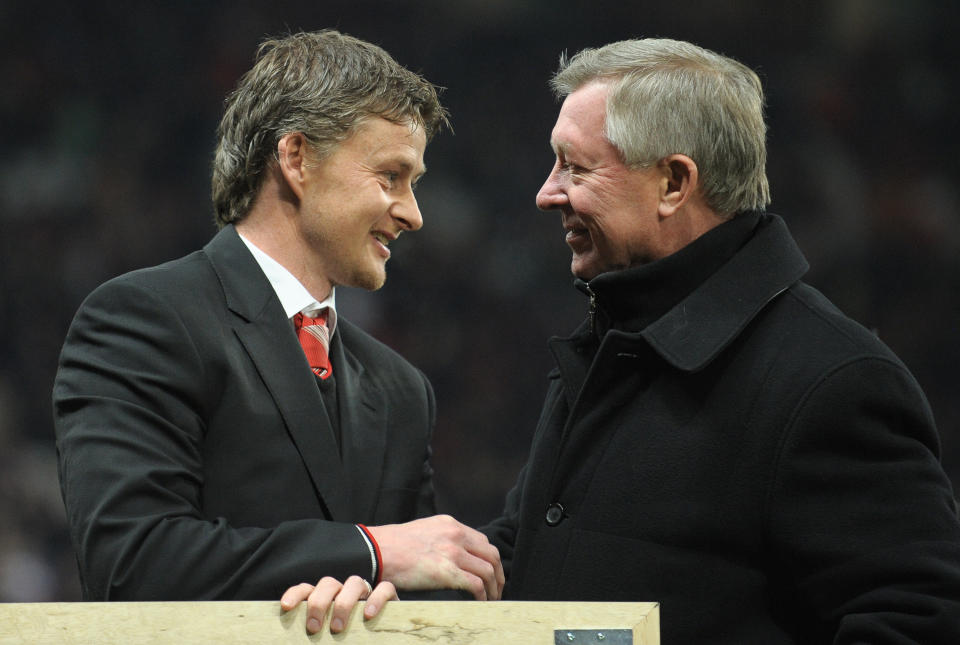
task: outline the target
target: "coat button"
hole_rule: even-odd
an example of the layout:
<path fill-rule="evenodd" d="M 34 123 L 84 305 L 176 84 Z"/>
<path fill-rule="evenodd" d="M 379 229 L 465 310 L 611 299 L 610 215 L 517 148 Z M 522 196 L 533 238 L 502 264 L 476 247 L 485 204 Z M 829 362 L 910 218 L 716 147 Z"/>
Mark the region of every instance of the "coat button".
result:
<path fill-rule="evenodd" d="M 564 517 L 564 508 L 560 503 L 554 502 L 549 505 L 546 511 L 545 519 L 547 526 L 555 526 L 559 524 Z"/>

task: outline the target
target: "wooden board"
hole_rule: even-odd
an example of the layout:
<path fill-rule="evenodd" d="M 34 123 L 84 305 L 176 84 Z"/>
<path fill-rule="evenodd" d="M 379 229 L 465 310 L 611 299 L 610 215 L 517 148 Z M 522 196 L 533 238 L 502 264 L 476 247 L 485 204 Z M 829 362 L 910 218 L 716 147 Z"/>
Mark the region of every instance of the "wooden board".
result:
<path fill-rule="evenodd" d="M 554 630 L 632 630 L 634 645 L 660 645 L 658 603 L 502 602 L 392 601 L 373 620 L 363 621 L 360 608 L 355 609 L 344 632 L 334 636 L 326 629 L 312 637 L 305 632 L 305 605 L 284 615 L 276 601 L 236 601 L 232 602 L 0 603 L 0 644 L 134 645 L 141 644 L 178 645 L 193 643 L 257 643 L 335 643 L 389 645 L 428 643 L 442 645 L 554 645 Z"/>

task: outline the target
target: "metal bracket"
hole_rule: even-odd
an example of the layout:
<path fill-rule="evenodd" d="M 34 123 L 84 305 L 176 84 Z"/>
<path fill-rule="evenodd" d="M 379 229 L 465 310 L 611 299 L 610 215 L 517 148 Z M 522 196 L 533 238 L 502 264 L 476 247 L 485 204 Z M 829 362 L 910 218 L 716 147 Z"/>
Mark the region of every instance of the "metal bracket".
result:
<path fill-rule="evenodd" d="M 554 645 L 633 645 L 633 634 L 631 629 L 559 629 L 554 631 Z"/>

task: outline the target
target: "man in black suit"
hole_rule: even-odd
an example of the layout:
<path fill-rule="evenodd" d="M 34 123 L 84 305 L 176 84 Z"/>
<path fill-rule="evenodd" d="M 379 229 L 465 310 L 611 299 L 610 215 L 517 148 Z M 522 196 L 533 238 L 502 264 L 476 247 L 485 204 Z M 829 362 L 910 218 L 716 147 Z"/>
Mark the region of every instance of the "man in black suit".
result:
<path fill-rule="evenodd" d="M 221 599 L 275 599 L 298 581 L 323 579 L 311 597 L 315 609 L 334 601 L 347 608 L 377 585 L 368 602 L 372 613 L 399 589 L 463 589 L 479 599 L 498 597 L 504 580 L 497 552 L 482 534 L 435 512 L 429 444 L 434 422 L 433 390 L 424 375 L 394 352 L 336 314 L 334 289 L 339 285 L 376 289 L 384 283 L 390 242 L 423 224 L 412 188 L 423 173 L 425 144 L 447 120 L 432 84 L 400 66 L 380 48 L 330 30 L 265 41 L 254 65 L 230 96 L 219 129 L 212 184 L 219 233 L 201 250 L 181 259 L 121 276 L 97 288 L 81 306 L 65 340 L 53 396 L 61 485 L 86 600 Z M 319 363 L 309 361 L 298 339 L 304 315 L 324 321 Z"/>
<path fill-rule="evenodd" d="M 506 599 L 660 602 L 664 644 L 960 643 L 960 524 L 950 483 L 940 466 L 936 425 L 920 388 L 905 366 L 877 337 L 838 311 L 824 296 L 800 280 L 808 267 L 782 219 L 764 210 L 769 201 L 760 79 L 743 64 L 688 43 L 649 39 L 620 42 L 565 58 L 552 84 L 563 103 L 550 138 L 556 161 L 537 197 L 538 208 L 558 213 L 572 257 L 576 285 L 589 300 L 589 316 L 570 335 L 549 341 L 556 362 L 527 463 L 507 501 L 504 514 L 485 529 L 504 559 Z"/>

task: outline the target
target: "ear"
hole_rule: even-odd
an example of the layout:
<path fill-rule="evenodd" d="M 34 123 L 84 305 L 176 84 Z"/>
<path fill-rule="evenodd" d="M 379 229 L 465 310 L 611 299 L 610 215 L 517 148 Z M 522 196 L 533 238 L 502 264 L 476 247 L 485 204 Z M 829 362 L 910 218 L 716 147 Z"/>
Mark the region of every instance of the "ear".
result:
<path fill-rule="evenodd" d="M 278 168 L 282 177 L 289 188 L 299 199 L 303 198 L 307 156 L 307 142 L 305 136 L 301 133 L 297 132 L 284 135 L 277 144 L 277 152 Z"/>
<path fill-rule="evenodd" d="M 662 173 L 659 213 L 662 217 L 668 217 L 676 213 L 681 207 L 692 199 L 699 185 L 698 169 L 696 163 L 688 156 L 681 154 L 672 154 L 661 160 L 658 165 Z"/>

